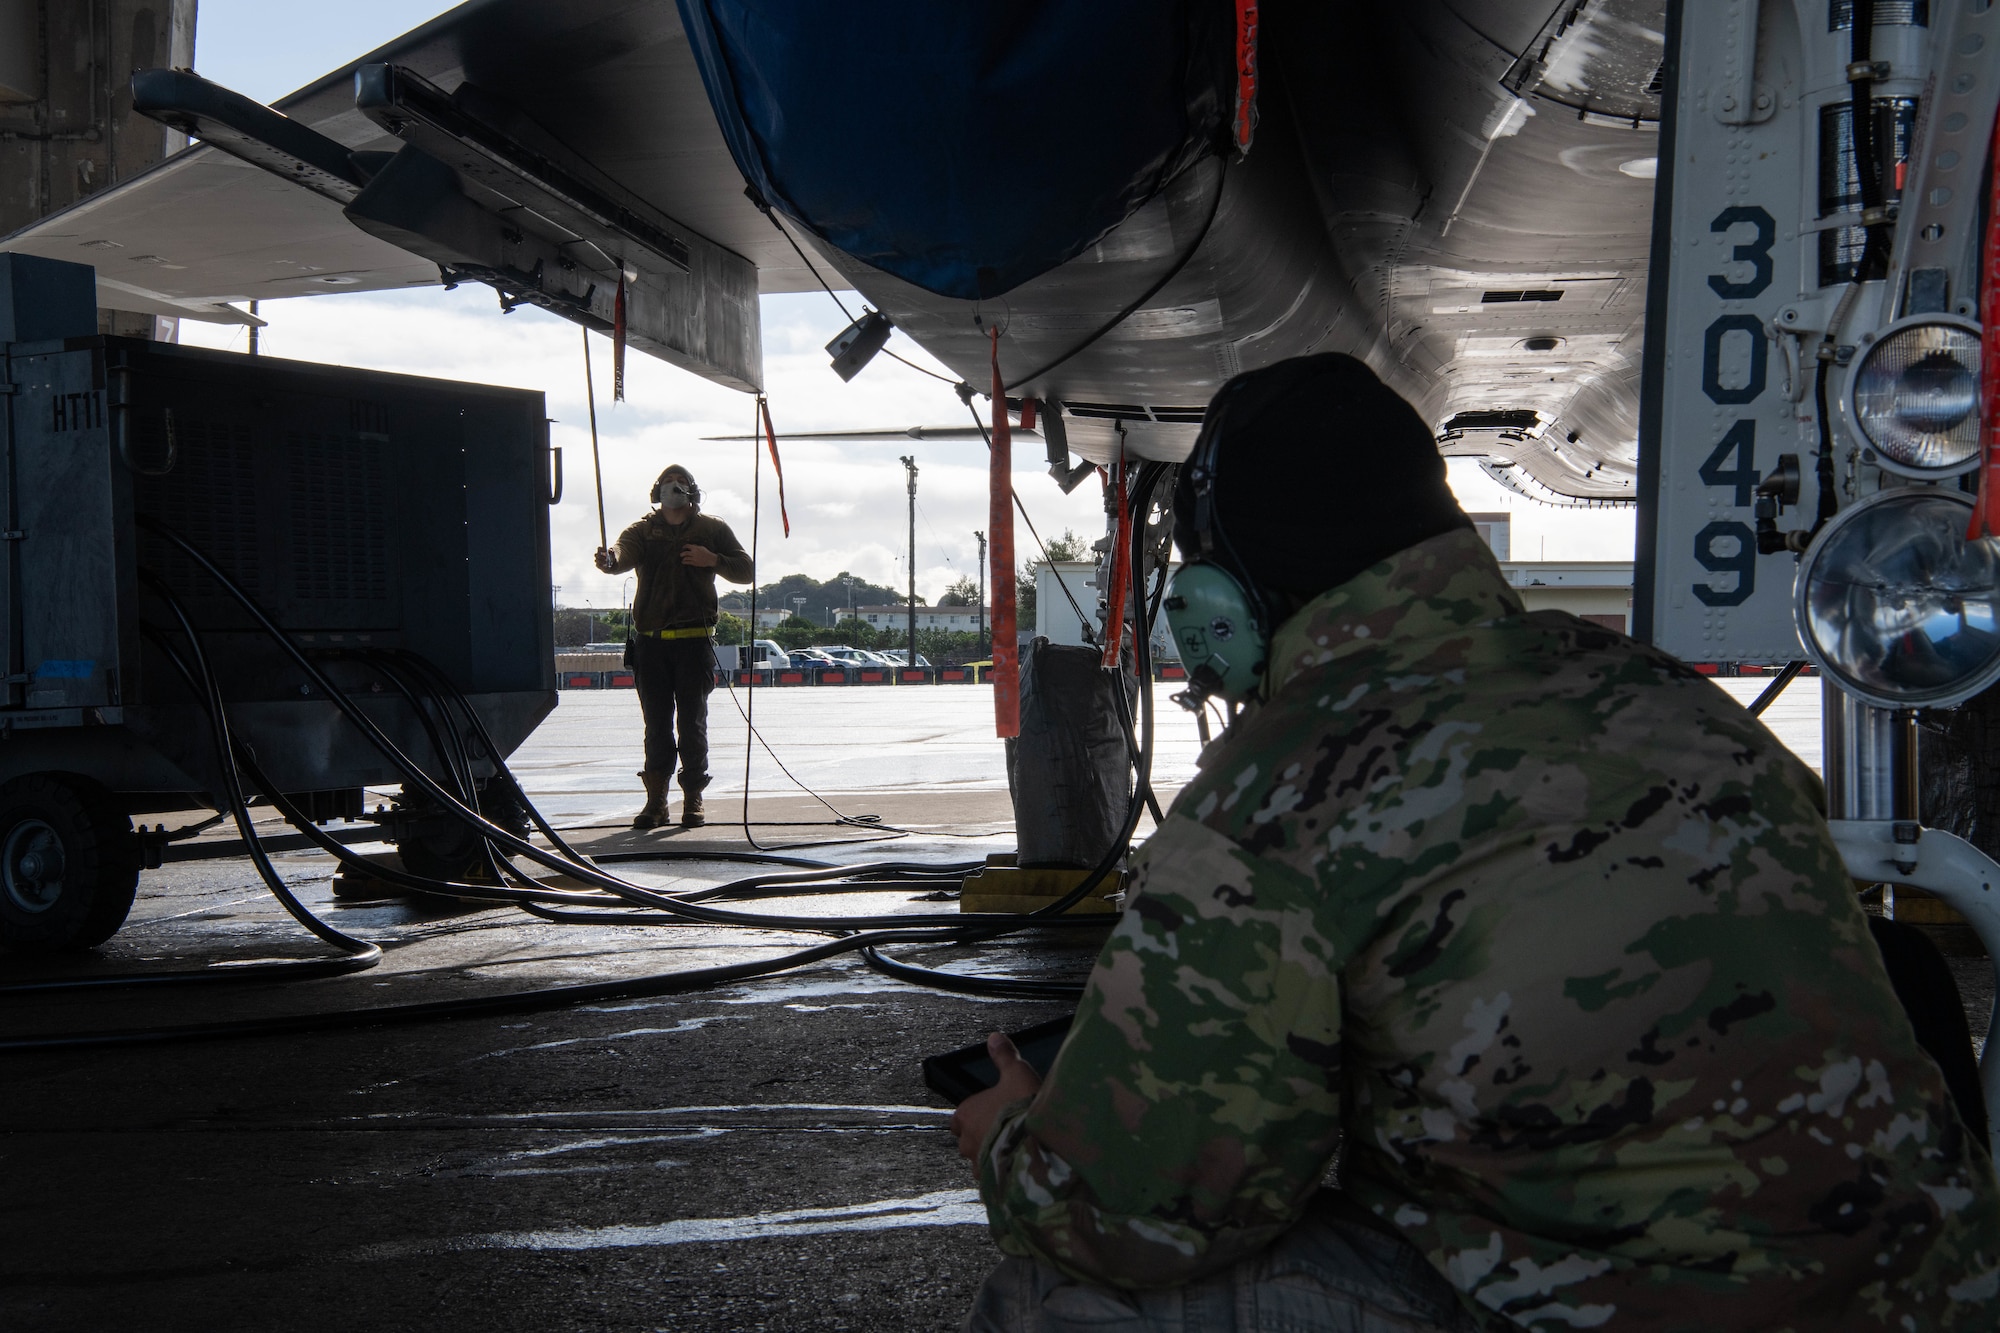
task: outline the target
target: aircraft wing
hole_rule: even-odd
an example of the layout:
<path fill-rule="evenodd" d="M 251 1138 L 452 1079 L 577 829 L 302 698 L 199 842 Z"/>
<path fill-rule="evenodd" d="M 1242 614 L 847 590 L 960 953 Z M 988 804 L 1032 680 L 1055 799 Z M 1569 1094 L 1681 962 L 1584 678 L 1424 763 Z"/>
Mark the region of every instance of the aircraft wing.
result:
<path fill-rule="evenodd" d="M 356 75 L 364 67 L 389 65 L 448 95 L 472 84 L 513 118 L 640 201 L 697 250 L 693 275 L 647 273 L 645 260 L 626 261 L 638 306 L 648 281 L 721 283 L 721 290 L 696 290 L 713 324 L 717 299 L 750 302 L 749 333 L 733 346 L 647 345 L 640 329 L 634 344 L 736 387 L 754 388 L 761 372 L 754 313 L 755 294 L 817 288 L 784 235 L 751 202 L 721 137 L 673 4 L 655 0 L 473 0 L 280 101 L 275 109 L 369 162 L 405 148 L 406 141 L 356 107 Z M 0 249 L 93 264 L 99 270 L 100 300 L 107 307 L 220 322 L 249 322 L 232 304 L 336 291 L 387 290 L 440 282 L 440 264 L 355 225 L 342 202 L 202 143 L 144 173 L 0 241 Z M 576 295 L 595 315 L 579 322 L 610 326 L 616 269 L 592 296 Z"/>

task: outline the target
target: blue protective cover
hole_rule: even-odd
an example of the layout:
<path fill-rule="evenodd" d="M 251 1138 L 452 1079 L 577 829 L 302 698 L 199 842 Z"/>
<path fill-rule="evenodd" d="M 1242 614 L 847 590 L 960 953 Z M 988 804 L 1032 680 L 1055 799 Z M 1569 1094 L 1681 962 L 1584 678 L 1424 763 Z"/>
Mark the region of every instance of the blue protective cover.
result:
<path fill-rule="evenodd" d="M 1223 141 L 1227 127 L 1235 19 L 1227 0 L 756 0 L 678 0 L 687 34 L 729 148 L 747 180 L 774 206 L 844 253 L 939 295 L 971 300 L 999 295 L 1082 252 L 1154 195 L 1174 174 Z"/>

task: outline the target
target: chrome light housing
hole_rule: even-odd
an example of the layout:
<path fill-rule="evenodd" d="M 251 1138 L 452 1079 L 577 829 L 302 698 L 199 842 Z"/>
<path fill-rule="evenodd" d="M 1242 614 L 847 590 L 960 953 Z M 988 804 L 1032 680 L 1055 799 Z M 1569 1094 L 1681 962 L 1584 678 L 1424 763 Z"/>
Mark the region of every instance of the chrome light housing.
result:
<path fill-rule="evenodd" d="M 1864 337 L 1848 377 L 1844 406 L 1852 430 L 1876 454 L 1872 461 L 1888 471 L 1907 476 L 1935 478 L 1968 471 L 1979 463 L 1981 328 L 1974 320 L 1939 313 L 1908 316 Z"/>
<path fill-rule="evenodd" d="M 1910 486 L 1881 492 L 1833 518 L 1803 556 L 1796 585 L 1797 625 L 1807 656 L 1849 694 L 1883 708 L 1941 707 L 1964 701 L 2000 679 L 2000 560 L 1987 542 L 1967 542 L 1965 532 L 1973 501 L 1961 492 L 1929 486 Z"/>

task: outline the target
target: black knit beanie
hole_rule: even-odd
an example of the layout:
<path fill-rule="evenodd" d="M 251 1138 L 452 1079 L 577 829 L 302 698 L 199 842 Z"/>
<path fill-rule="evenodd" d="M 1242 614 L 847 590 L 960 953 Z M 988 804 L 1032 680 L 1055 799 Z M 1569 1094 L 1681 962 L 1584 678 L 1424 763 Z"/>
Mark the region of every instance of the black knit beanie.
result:
<path fill-rule="evenodd" d="M 1208 408 L 1200 439 L 1216 438 L 1211 526 L 1218 532 L 1210 558 L 1287 607 L 1300 605 L 1411 545 L 1471 524 L 1448 487 L 1446 469 L 1432 433 L 1414 409 L 1359 360 L 1339 353 L 1297 358 L 1237 376 L 1222 387 Z M 1182 466 L 1174 497 L 1175 538 L 1185 560 L 1201 559 L 1190 467 Z"/>

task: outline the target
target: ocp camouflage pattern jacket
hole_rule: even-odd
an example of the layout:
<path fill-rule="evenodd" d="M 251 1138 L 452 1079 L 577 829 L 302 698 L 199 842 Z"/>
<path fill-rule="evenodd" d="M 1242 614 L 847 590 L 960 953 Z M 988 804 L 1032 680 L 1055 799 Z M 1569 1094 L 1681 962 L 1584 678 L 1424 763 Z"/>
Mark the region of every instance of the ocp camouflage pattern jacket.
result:
<path fill-rule="evenodd" d="M 1271 694 L 1215 744 L 1136 864 L 1134 895 L 1098 961 L 1072 1031 L 1040 1095 L 1003 1113 L 981 1152 L 981 1187 L 998 1244 L 1089 1281 L 1139 1289 L 1184 1283 L 1257 1252 L 1293 1224 L 1341 1147 L 1341 1188 L 1425 1254 L 1485 1324 L 1547 1330 L 2000 1329 L 2000 1200 L 1984 1145 L 1973 1143 L 1899 1007 L 1823 818 L 1818 780 L 1722 691 L 1672 658 L 1558 612 L 1526 613 L 1478 537 L 1463 530 L 1417 545 L 1312 602 L 1275 636 Z"/>

